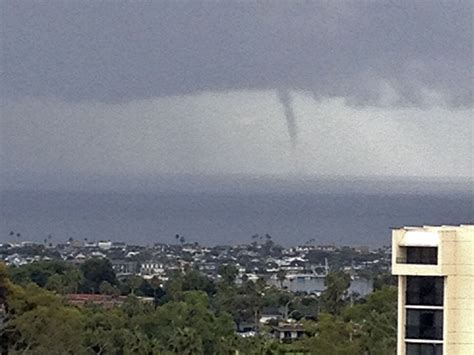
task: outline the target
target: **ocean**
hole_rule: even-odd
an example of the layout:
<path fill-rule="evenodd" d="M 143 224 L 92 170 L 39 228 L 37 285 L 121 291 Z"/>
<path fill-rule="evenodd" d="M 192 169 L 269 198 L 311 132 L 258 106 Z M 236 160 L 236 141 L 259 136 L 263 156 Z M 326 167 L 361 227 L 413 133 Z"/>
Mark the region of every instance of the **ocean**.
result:
<path fill-rule="evenodd" d="M 11 240 L 10 231 L 21 234 L 20 241 L 41 241 L 50 234 L 55 242 L 65 241 L 69 238 L 77 239 L 122 241 L 133 244 L 174 243 L 176 233 L 184 236 L 188 242 L 198 242 L 205 245 L 249 243 L 253 234 L 270 234 L 274 241 L 285 246 L 301 244 L 314 239 L 314 244 L 327 244 L 377 247 L 390 244 L 391 233 L 390 228 L 411 225 L 465 224 L 474 222 L 473 195 L 437 193 L 424 194 L 342 193 L 232 193 L 134 193 L 40 192 L 10 192 L 1 193 L 1 211 L 0 240 L 4 242 Z"/>

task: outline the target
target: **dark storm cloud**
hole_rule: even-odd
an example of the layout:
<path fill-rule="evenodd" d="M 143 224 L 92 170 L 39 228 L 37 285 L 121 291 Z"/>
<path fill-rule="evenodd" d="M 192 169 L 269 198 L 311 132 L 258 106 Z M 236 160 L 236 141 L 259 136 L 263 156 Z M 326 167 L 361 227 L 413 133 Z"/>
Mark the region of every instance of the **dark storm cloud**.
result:
<path fill-rule="evenodd" d="M 69 101 L 86 100 L 120 102 L 149 97 L 187 94 L 207 90 L 215 91 L 286 88 L 312 92 L 315 97 L 342 96 L 356 104 L 377 103 L 380 94 L 374 81 L 387 81 L 399 94 L 401 103 L 419 103 L 424 89 L 433 90 L 444 95 L 453 105 L 470 104 L 472 99 L 472 1 L 374 1 L 368 2 L 316 1 L 266 2 L 192 1 L 136 1 L 132 2 L 102 1 L 2 1 L 2 94 L 9 97 L 32 96 L 55 96 Z"/>

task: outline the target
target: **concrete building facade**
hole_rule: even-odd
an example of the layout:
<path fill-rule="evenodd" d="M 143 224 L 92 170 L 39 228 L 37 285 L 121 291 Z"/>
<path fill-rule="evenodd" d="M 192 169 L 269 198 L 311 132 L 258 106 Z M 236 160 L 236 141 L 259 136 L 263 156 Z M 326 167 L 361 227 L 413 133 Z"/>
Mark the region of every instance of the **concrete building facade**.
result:
<path fill-rule="evenodd" d="M 398 332 L 397 355 L 439 355 L 443 354 L 454 355 L 474 354 L 474 225 L 461 225 L 459 226 L 436 226 L 408 227 L 392 230 L 392 273 L 398 276 Z"/>

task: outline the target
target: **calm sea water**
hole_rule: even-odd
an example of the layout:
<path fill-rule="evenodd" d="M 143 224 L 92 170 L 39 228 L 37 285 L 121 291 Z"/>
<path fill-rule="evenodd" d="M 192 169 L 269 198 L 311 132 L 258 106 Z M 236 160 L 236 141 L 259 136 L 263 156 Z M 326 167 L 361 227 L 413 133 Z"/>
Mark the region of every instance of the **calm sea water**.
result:
<path fill-rule="evenodd" d="M 436 194 L 417 196 L 408 195 L 356 194 L 240 194 L 132 194 L 104 193 L 100 194 L 55 192 L 32 193 L 28 192 L 4 192 L 1 196 L 1 212 L 0 241 L 10 240 L 9 231 L 21 232 L 21 240 L 42 241 L 48 234 L 52 234 L 55 241 L 63 241 L 69 238 L 96 240 L 101 239 L 143 244 L 151 244 L 155 242 L 174 242 L 174 234 L 183 235 L 189 241 L 212 245 L 250 242 L 252 235 L 256 233 L 272 235 L 274 240 L 284 245 L 295 245 L 315 238 L 315 243 L 380 246 L 390 244 L 390 228 L 406 225 L 473 223 L 473 195 L 456 195 Z"/>

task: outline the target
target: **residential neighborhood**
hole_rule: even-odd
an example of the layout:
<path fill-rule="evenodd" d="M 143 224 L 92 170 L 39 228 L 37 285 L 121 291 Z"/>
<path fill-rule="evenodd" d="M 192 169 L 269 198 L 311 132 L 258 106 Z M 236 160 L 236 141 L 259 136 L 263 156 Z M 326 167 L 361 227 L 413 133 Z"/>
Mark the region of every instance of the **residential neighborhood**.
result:
<path fill-rule="evenodd" d="M 258 235 L 252 236 L 252 243 L 229 246 L 224 245 L 214 246 L 203 246 L 197 243 L 187 243 L 183 237 L 176 235 L 176 243 L 166 244 L 158 243 L 151 246 L 133 245 L 122 242 L 79 240 L 70 239 L 63 243 L 35 243 L 27 241 L 20 241 L 0 244 L 0 258 L 8 265 L 20 266 L 37 261 L 60 260 L 79 265 L 90 258 L 106 258 L 110 260 L 118 277 L 139 276 L 145 279 L 157 278 L 163 283 L 167 281 L 171 272 L 194 269 L 213 279 L 218 279 L 220 266 L 230 264 L 235 266 L 238 271 L 237 282 L 262 279 L 272 285 L 297 293 L 320 294 L 324 289 L 324 278 L 330 270 L 341 270 L 351 275 L 351 292 L 360 296 L 364 296 L 372 291 L 372 284 L 374 276 L 390 270 L 391 253 L 389 247 L 374 249 L 362 246 L 358 247 L 307 244 L 285 248 L 273 242 L 269 234 L 262 237 Z"/>

